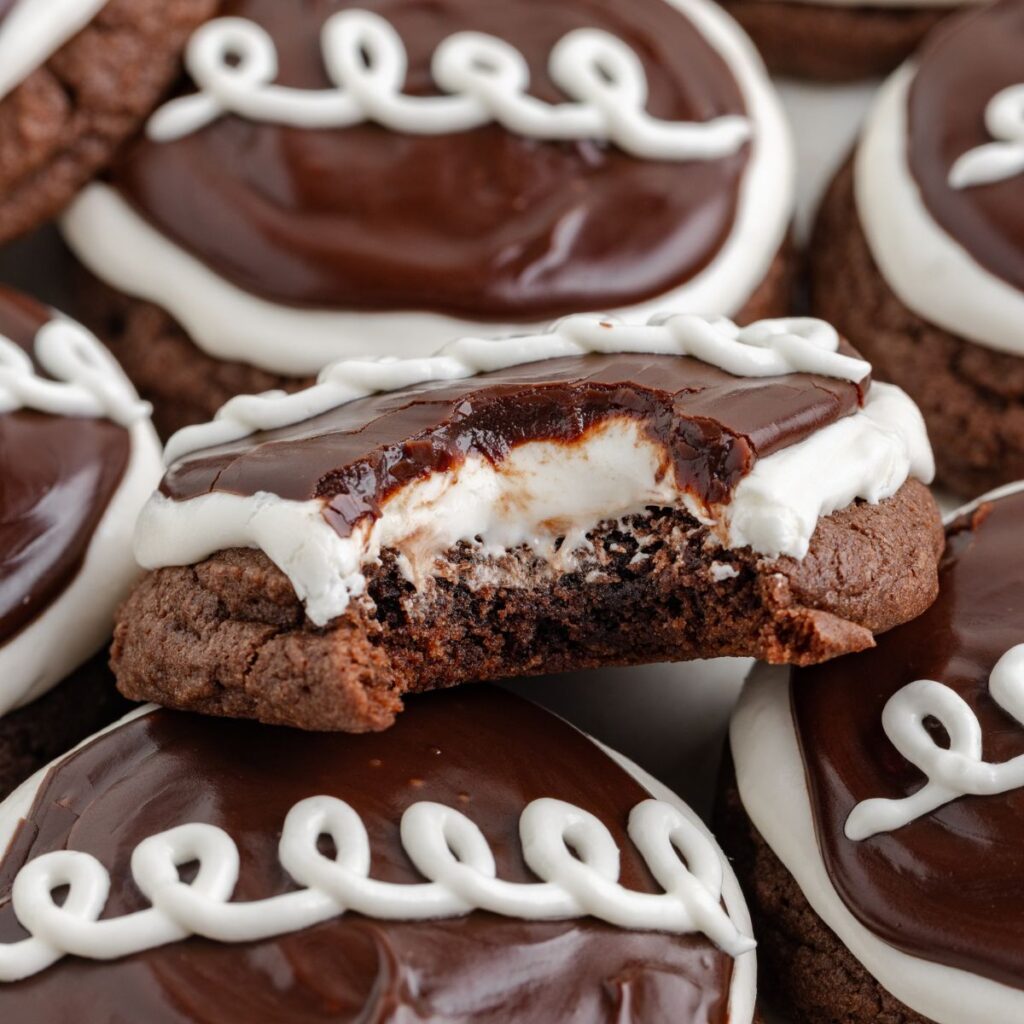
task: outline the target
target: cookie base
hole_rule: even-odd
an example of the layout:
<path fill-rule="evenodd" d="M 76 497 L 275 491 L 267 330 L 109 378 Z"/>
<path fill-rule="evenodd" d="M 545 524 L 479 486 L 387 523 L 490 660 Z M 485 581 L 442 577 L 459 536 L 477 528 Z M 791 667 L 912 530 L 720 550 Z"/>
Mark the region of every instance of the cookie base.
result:
<path fill-rule="evenodd" d="M 257 394 L 271 390 L 298 391 L 314 384 L 314 377 L 295 378 L 277 375 L 248 364 L 220 360 L 202 351 L 170 315 L 157 306 L 119 293 L 79 267 L 80 281 L 75 314 L 107 343 L 143 398 L 154 405 L 154 425 L 163 440 L 185 426 L 209 421 L 223 404 L 238 394 Z M 771 264 L 767 275 L 736 318 L 741 324 L 790 314 L 799 263 L 793 241 L 788 239 Z"/>
<path fill-rule="evenodd" d="M 143 580 L 120 611 L 111 661 L 125 696 L 178 708 L 319 730 L 374 731 L 392 724 L 403 694 L 464 683 L 613 666 L 725 656 L 754 656 L 773 663 L 811 664 L 874 645 L 873 636 L 921 613 L 937 596 L 937 565 L 945 541 L 938 511 L 927 487 L 909 480 L 894 497 L 876 506 L 857 504 L 821 520 L 806 559 L 761 559 L 749 550 L 727 551 L 706 545 L 707 529 L 679 510 L 655 510 L 595 529 L 586 561 L 565 572 L 521 548 L 496 561 L 465 545 L 450 551 L 418 588 L 403 575 L 392 555 L 368 575 L 367 593 L 323 629 L 309 623 L 288 579 L 260 551 L 226 550 L 195 566 L 159 569 Z M 734 576 L 714 579 L 713 562 L 728 562 Z"/>
<path fill-rule="evenodd" d="M 761 836 L 742 806 L 731 764 L 724 765 L 715 817 L 715 834 L 728 856 L 746 896 L 758 942 L 759 991 L 767 1004 L 776 1007 L 796 1024 L 932 1024 L 931 1020 L 916 1013 L 882 987 L 809 905 L 796 881 Z"/>
<path fill-rule="evenodd" d="M 120 145 L 138 130 L 180 73 L 180 56 L 193 30 L 216 13 L 220 0 L 110 0 L 93 21 L 0 102 L 0 244 L 52 219 L 111 159 Z"/>
<path fill-rule="evenodd" d="M 130 710 L 130 704 L 118 694 L 104 651 L 82 666 L 49 692 L 31 703 L 0 718 L 0 799 L 4 798 L 27 778 L 73 746 Z"/>
<path fill-rule="evenodd" d="M 722 5 L 740 24 L 753 39 L 771 71 L 778 74 L 824 82 L 845 82 L 881 76 L 893 70 L 914 51 L 927 33 L 957 8 L 884 8 L 806 3 L 793 0 L 722 0 Z"/>
<path fill-rule="evenodd" d="M 938 483 L 969 498 L 1024 477 L 1024 358 L 987 349 L 924 320 L 904 306 L 885 281 L 873 259 L 855 207 L 852 164 L 844 166 L 827 193 L 816 224 L 811 249 L 817 255 L 811 271 L 813 313 L 832 322 L 873 365 L 876 379 L 893 382 L 906 390 L 922 410 L 936 457 Z"/>

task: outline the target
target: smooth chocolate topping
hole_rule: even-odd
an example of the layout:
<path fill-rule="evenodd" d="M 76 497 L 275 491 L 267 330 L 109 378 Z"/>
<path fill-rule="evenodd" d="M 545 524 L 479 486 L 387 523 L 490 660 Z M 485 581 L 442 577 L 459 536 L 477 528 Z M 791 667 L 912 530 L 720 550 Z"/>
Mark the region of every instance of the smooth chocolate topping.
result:
<path fill-rule="evenodd" d="M 40 613 L 61 593 L 78 571 L 96 527 L 120 483 L 131 453 L 128 431 L 107 420 L 63 417 L 27 410 L 0 414 L 0 643 L 8 639 Z M 36 333 L 52 317 L 47 309 L 25 296 L 0 287 L 0 334 L 32 354 Z"/>
<path fill-rule="evenodd" d="M 266 491 L 291 500 L 330 498 L 329 519 L 343 537 L 361 517 L 378 515 L 381 502 L 406 482 L 455 466 L 472 451 L 498 463 L 515 445 L 534 440 L 578 441 L 593 426 L 614 417 L 634 418 L 652 440 L 663 447 L 680 483 L 707 503 L 724 501 L 758 458 L 800 441 L 817 430 L 857 410 L 868 381 L 858 384 L 800 373 L 772 378 L 739 378 L 695 359 L 675 356 L 611 354 L 551 359 L 454 382 L 437 382 L 357 400 L 296 426 L 255 435 L 239 442 L 199 452 L 172 466 L 162 485 L 163 492 L 179 501 L 216 490 L 245 495 Z"/>
<path fill-rule="evenodd" d="M 713 259 L 731 230 L 749 147 L 717 161 L 663 162 L 637 159 L 604 144 L 543 142 L 518 136 L 496 125 L 448 136 L 409 136 L 371 125 L 339 130 L 299 130 L 227 117 L 196 134 L 166 145 L 140 140 L 114 171 L 114 181 L 137 208 L 163 232 L 242 289 L 284 303 L 341 309 L 404 309 L 440 311 L 481 319 L 542 320 L 581 310 L 620 308 L 666 292 L 692 278 Z M 269 31 L 279 51 L 281 84 L 306 89 L 328 88 L 318 36 L 325 20 L 337 10 L 358 7 L 384 15 L 401 35 L 410 57 L 407 93 L 435 94 L 428 63 L 437 45 L 458 30 L 492 33 L 522 51 L 530 66 L 532 94 L 549 102 L 566 102 L 546 71 L 552 46 L 568 32 L 581 27 L 600 27 L 629 44 L 643 61 L 650 88 L 648 111 L 658 118 L 695 121 L 745 112 L 741 93 L 727 66 L 684 15 L 667 0 L 358 0 L 227 0 L 223 13 L 253 20 Z"/>
<path fill-rule="evenodd" d="M 51 771 L 0 870 L 0 942 L 24 936 L 7 901 L 12 878 L 27 858 L 69 847 L 93 853 L 114 877 L 107 914 L 122 914 L 146 905 L 128 879 L 132 847 L 147 836 L 184 822 L 208 822 L 225 829 L 241 849 L 241 873 L 235 899 L 259 899 L 293 888 L 278 863 L 277 846 L 284 815 L 299 799 L 318 794 L 339 796 L 358 811 L 369 831 L 373 877 L 394 882 L 422 881 L 401 846 L 398 823 L 407 805 L 433 800 L 457 808 L 476 821 L 494 850 L 499 878 L 535 881 L 522 859 L 517 820 L 528 801 L 544 796 L 560 798 L 593 812 L 605 823 L 622 851 L 622 883 L 629 888 L 658 892 L 624 830 L 630 809 L 649 794 L 590 741 L 551 714 L 503 692 L 483 687 L 416 698 L 398 723 L 386 733 L 362 736 L 316 734 L 157 710 L 95 741 Z M 195 939 L 108 964 L 68 959 L 23 983 L 2 986 L 4 1019 L 31 1024 L 78 1018 L 86 1006 L 90 1024 L 130 1020 L 152 1024 L 410 1020 L 674 1022 L 681 1024 L 725 1024 L 733 961 L 703 937 L 622 931 L 588 918 L 565 922 L 524 922 L 476 912 L 464 918 L 426 923 L 388 923 L 350 914 L 284 938 L 231 947 Z"/>
<path fill-rule="evenodd" d="M 908 146 L 910 169 L 932 218 L 985 268 L 1024 291 L 1024 174 L 989 184 L 953 190 L 947 180 L 953 163 L 970 150 L 993 141 L 985 125 L 985 108 L 995 95 L 1010 85 L 1024 84 L 1024 4 L 1018 0 L 1007 0 L 958 18 L 936 32 L 921 53 L 909 97 Z"/>
<path fill-rule="evenodd" d="M 880 637 L 876 649 L 793 674 L 792 700 L 809 782 L 820 847 L 832 882 L 849 910 L 872 932 L 893 945 L 923 959 L 956 967 L 1024 989 L 1024 788 L 999 795 L 961 798 L 895 831 L 856 843 L 844 837 L 844 823 L 856 803 L 871 797 L 899 798 L 919 789 L 924 777 L 896 751 L 882 729 L 882 710 L 889 697 L 916 679 L 935 679 L 956 691 L 977 715 L 984 739 L 984 759 L 998 763 L 1024 754 L 1024 727 L 993 703 L 987 677 L 1001 655 L 1024 638 L 1024 493 L 987 505 L 949 530 L 949 547 L 941 575 L 941 594 L 934 606 L 917 620 Z"/>

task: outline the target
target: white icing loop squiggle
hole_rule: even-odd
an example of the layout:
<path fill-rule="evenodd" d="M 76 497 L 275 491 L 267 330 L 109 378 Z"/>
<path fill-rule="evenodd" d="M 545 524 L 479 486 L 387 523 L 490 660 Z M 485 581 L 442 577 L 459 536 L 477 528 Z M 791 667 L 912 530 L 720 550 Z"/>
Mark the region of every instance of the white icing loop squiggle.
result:
<path fill-rule="evenodd" d="M 54 379 L 50 380 L 38 375 L 29 356 L 16 344 L 0 335 L 0 413 L 26 408 L 65 417 L 104 417 L 126 426 L 150 415 L 150 406 L 139 399 L 114 359 L 93 335 L 80 325 L 57 317 L 43 325 L 37 333 L 34 343 L 35 356 L 42 368 Z"/>
<path fill-rule="evenodd" d="M 1002 181 L 1024 173 L 1024 83 L 1004 88 L 990 100 L 985 110 L 985 125 L 995 141 L 972 149 L 960 156 L 951 168 L 948 179 L 950 187 L 957 190 Z"/>
<path fill-rule="evenodd" d="M 497 879 L 494 856 L 478 826 L 462 813 L 437 803 L 421 802 L 408 807 L 401 820 L 401 841 L 425 883 L 387 884 L 370 878 L 371 854 L 365 825 L 347 802 L 320 795 L 297 803 L 287 815 L 279 846 L 280 864 L 302 889 L 262 900 L 230 902 L 241 868 L 238 847 L 224 831 L 209 824 L 189 823 L 144 839 L 132 853 L 131 869 L 134 882 L 150 903 L 149 908 L 119 917 L 100 919 L 109 895 L 110 873 L 90 854 L 63 849 L 43 855 L 22 866 L 12 886 L 12 909 L 30 937 L 0 945 L 0 981 L 11 982 L 30 977 L 70 954 L 97 961 L 116 959 L 197 936 L 224 943 L 255 941 L 298 931 L 353 911 L 375 919 L 407 921 L 460 917 L 477 909 L 524 920 L 558 920 L 590 916 L 625 929 L 704 934 L 733 957 L 753 949 L 754 941 L 738 929 L 722 905 L 724 874 L 719 853 L 704 833 L 674 806 L 651 798 L 634 807 L 628 832 L 664 893 L 648 894 L 624 889 L 619 882 L 619 850 L 607 829 L 595 816 L 554 798 L 532 801 L 520 817 L 520 833 L 525 861 L 541 882 L 520 884 Z M 180 865 L 197 862 L 195 878 L 187 884 L 179 878 Z M 330 859 L 317 848 L 322 835 L 332 838 L 336 855 Z M 63 903 L 54 901 L 54 890 L 68 886 Z"/>
<path fill-rule="evenodd" d="M 594 353 L 641 353 L 690 356 L 740 377 L 768 377 L 796 373 L 811 373 L 858 382 L 870 374 L 870 363 L 838 353 L 839 336 L 826 322 L 809 318 L 766 320 L 741 328 L 729 320 L 688 315 L 659 315 L 645 325 L 627 324 L 613 317 L 581 315 L 564 319 L 544 334 L 497 340 L 464 337 L 449 344 L 435 357 L 419 359 L 347 360 L 330 365 L 320 374 L 317 385 L 291 395 L 278 392 L 232 398 L 212 422 L 182 429 L 169 440 L 164 459 L 170 464 L 196 451 L 235 441 L 258 432 L 296 424 L 369 395 L 442 380 L 457 380 L 541 360 Z"/>
<path fill-rule="evenodd" d="M 910 796 L 898 799 L 875 798 L 863 801 L 852 810 L 845 827 L 846 836 L 855 842 L 881 833 L 894 831 L 965 795 L 989 796 L 1024 787 L 1024 754 L 999 765 L 983 760 L 983 739 L 979 722 L 968 704 L 952 688 L 933 680 L 919 680 L 906 685 L 889 699 L 883 711 L 883 728 L 895 748 L 927 777 L 928 783 Z M 1005 653 L 993 668 L 989 681 L 990 693 L 996 704 L 1024 726 L 1024 644 L 1018 644 Z M 939 722 L 949 737 L 949 749 L 939 746 L 924 723 L 931 718 Z"/>
<path fill-rule="evenodd" d="M 335 89 L 301 90 L 274 84 L 279 68 L 274 40 L 259 25 L 242 18 L 218 18 L 196 31 L 186 53 L 186 65 L 200 93 L 171 101 L 152 116 L 147 132 L 156 141 L 169 141 L 191 134 L 230 112 L 252 120 L 312 129 L 349 127 L 369 121 L 408 134 L 432 135 L 464 132 L 495 122 L 520 135 L 545 140 L 595 140 L 611 142 L 636 157 L 664 160 L 712 160 L 733 154 L 751 137 L 750 120 L 740 115 L 721 116 L 705 123 L 666 122 L 646 114 L 648 87 L 643 65 L 633 50 L 616 37 L 597 29 L 579 29 L 564 36 L 550 56 L 550 76 L 575 102 L 552 105 L 529 95 L 530 71 L 523 54 L 501 39 L 477 32 L 458 32 L 442 42 L 431 61 L 434 80 L 447 95 L 422 97 L 403 94 L 409 61 L 401 38 L 388 21 L 373 12 L 357 9 L 338 12 L 324 22 L 321 41 L 325 65 Z"/>

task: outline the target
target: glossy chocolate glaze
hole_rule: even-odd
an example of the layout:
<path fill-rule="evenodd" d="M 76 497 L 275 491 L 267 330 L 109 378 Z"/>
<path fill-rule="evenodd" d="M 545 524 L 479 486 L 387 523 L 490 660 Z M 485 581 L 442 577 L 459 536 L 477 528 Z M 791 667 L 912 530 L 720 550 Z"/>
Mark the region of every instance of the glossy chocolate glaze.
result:
<path fill-rule="evenodd" d="M 60 417 L 28 410 L 0 414 L 0 643 L 8 639 L 38 615 L 60 594 L 78 572 L 96 527 L 120 483 L 131 453 L 128 431 L 108 420 Z M 0 332 L 31 355 L 37 330 L 52 317 L 49 311 L 34 300 L 0 287 Z"/>
<path fill-rule="evenodd" d="M 886 700 L 911 681 L 931 678 L 953 688 L 973 709 L 982 727 L 985 760 L 999 762 L 1024 754 L 1024 726 L 1003 712 L 988 695 L 988 675 L 1000 656 L 1024 638 L 1024 493 L 988 505 L 951 528 L 938 601 L 925 615 L 880 637 L 876 649 L 795 673 L 792 694 L 820 844 L 829 876 L 847 907 L 872 932 L 893 945 L 923 959 L 956 967 L 1024 989 L 1024 788 L 992 797 L 964 797 L 894 832 L 856 843 L 844 838 L 844 824 L 855 803 L 870 797 L 901 797 L 918 789 L 925 780 L 893 747 L 883 732 L 881 717 Z"/>
<path fill-rule="evenodd" d="M 128 880 L 131 849 L 144 837 L 185 821 L 209 822 L 224 828 L 240 847 L 242 866 L 236 899 L 264 898 L 292 887 L 277 860 L 277 841 L 285 814 L 299 799 L 318 794 L 337 795 L 358 810 L 369 832 L 373 877 L 395 882 L 422 881 L 400 845 L 398 825 L 403 809 L 419 800 L 437 801 L 458 808 L 478 823 L 495 853 L 499 878 L 534 881 L 521 857 L 518 818 L 526 803 L 541 796 L 560 797 L 594 813 L 608 826 L 622 852 L 623 885 L 658 892 L 624 830 L 630 809 L 650 794 L 587 739 L 551 714 L 501 691 L 483 687 L 415 698 L 397 724 L 386 733 L 362 736 L 315 734 L 158 710 L 106 736 L 52 770 L 0 870 L 0 941 L 22 936 L 6 898 L 13 875 L 28 856 L 68 847 L 93 853 L 114 875 L 108 913 L 126 913 L 145 905 Z M 476 912 L 463 919 L 422 923 L 387 923 L 350 915 L 284 938 L 229 947 L 195 939 L 117 962 L 97 963 L 68 959 L 27 981 L 0 988 L 4 1019 L 28 1024 L 77 1019 L 85 1006 L 90 1024 L 138 1020 L 151 1024 L 352 1021 L 546 1021 L 726 1024 L 733 961 L 702 937 L 621 931 L 592 919 L 532 924 Z"/>
<path fill-rule="evenodd" d="M 339 130 L 298 130 L 229 117 L 190 137 L 164 145 L 141 140 L 113 171 L 116 184 L 148 220 L 236 286 L 282 303 L 341 309 L 419 309 L 526 323 L 584 310 L 620 308 L 666 292 L 690 279 L 712 260 L 731 229 L 749 147 L 716 162 L 642 161 L 604 144 L 544 142 L 519 137 L 495 125 L 451 136 L 409 136 L 371 125 Z M 649 111 L 656 117 L 700 121 L 745 109 L 732 73 L 688 20 L 666 0 L 396 0 L 226 0 L 223 13 L 253 20 L 268 29 L 279 48 L 281 84 L 310 89 L 328 87 L 318 37 L 325 19 L 339 9 L 359 7 L 382 14 L 396 27 L 410 53 L 409 94 L 435 93 L 428 66 L 436 45 L 458 30 L 493 33 L 521 50 L 530 64 L 533 95 L 550 102 L 566 100 L 546 73 L 550 49 L 564 34 L 581 26 L 606 29 L 633 47 L 645 65 L 650 87 Z"/>
<path fill-rule="evenodd" d="M 921 55 L 909 97 L 908 150 L 911 171 L 931 216 L 983 266 L 1015 287 L 1024 290 L 1024 175 L 1019 174 L 999 182 L 956 190 L 948 185 L 948 174 L 955 160 L 970 150 L 994 141 L 985 126 L 985 109 L 991 99 L 1005 87 L 1024 83 L 1024 1 L 1004 1 L 952 20 L 934 34 Z"/>
<path fill-rule="evenodd" d="M 706 503 L 722 502 L 759 457 L 796 443 L 822 427 L 857 410 L 868 381 L 859 386 L 836 379 L 800 374 L 771 378 L 739 378 L 694 359 L 674 356 L 611 354 L 551 359 L 454 382 L 436 382 L 358 400 L 295 426 L 252 436 L 236 443 L 198 452 L 173 466 L 162 483 L 163 493 L 180 500 L 215 491 L 249 495 L 263 490 L 291 500 L 330 498 L 328 517 L 342 537 L 364 516 L 378 516 L 381 503 L 404 483 L 457 466 L 471 451 L 497 463 L 516 445 L 533 440 L 579 441 L 591 427 L 618 416 L 639 421 L 645 434 L 665 449 L 665 470 L 674 465 L 677 480 Z"/>

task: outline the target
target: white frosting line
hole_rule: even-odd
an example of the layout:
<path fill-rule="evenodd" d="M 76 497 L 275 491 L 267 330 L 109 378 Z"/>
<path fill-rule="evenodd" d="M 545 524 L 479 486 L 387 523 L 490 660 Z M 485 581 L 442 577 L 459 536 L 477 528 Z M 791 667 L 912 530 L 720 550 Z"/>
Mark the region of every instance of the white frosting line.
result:
<path fill-rule="evenodd" d="M 741 800 L 751 821 L 797 883 L 812 908 L 880 985 L 912 1010 L 937 1024 L 1001 1024 L 1024 1019 L 1024 991 L 959 969 L 917 958 L 889 945 L 857 921 L 834 888 L 819 851 L 803 763 L 794 726 L 789 695 L 789 669 L 757 666 L 745 687 L 730 727 L 731 745 Z"/>
<path fill-rule="evenodd" d="M 515 134 L 543 140 L 594 140 L 611 142 L 635 157 L 659 160 L 713 160 L 735 153 L 751 136 L 748 118 L 726 115 L 705 123 L 659 122 L 644 111 L 649 86 L 643 65 L 634 51 L 617 37 L 597 29 L 579 29 L 564 36 L 551 51 L 550 76 L 575 103 L 549 104 L 528 95 L 530 68 L 520 52 L 499 38 L 476 32 L 458 32 L 440 43 L 431 62 L 434 81 L 447 95 L 411 96 L 403 93 L 409 57 L 400 36 L 385 18 L 363 9 L 348 9 L 327 17 L 321 33 L 321 49 L 333 90 L 302 90 L 275 85 L 279 62 L 274 40 L 260 25 L 242 18 L 219 18 L 205 24 L 191 37 L 185 63 L 200 92 L 171 101 L 152 116 L 147 129 L 151 139 L 170 141 L 199 130 L 230 112 L 249 120 L 309 128 L 344 128 L 372 121 L 397 133 L 433 135 L 466 132 L 496 121 Z"/>
<path fill-rule="evenodd" d="M 241 864 L 239 851 L 230 836 L 216 825 L 185 823 L 144 839 L 131 856 L 132 881 L 151 904 L 147 909 L 100 921 L 112 881 L 106 868 L 90 854 L 60 849 L 33 859 L 15 875 L 11 906 L 30 937 L 0 945 L 0 981 L 19 981 L 46 969 L 67 954 L 94 960 L 113 960 L 198 936 L 221 943 L 251 942 L 296 932 L 352 912 L 377 920 L 414 921 L 460 917 L 479 909 L 521 920 L 555 921 L 590 916 L 623 929 L 706 935 L 731 956 L 752 950 L 754 942 L 741 934 L 721 906 L 722 866 L 717 848 L 671 805 L 648 799 L 630 812 L 628 834 L 665 893 L 649 894 L 626 890 L 618 881 L 620 852 L 605 825 L 593 815 L 563 801 L 543 797 L 525 806 L 520 819 L 520 837 L 525 860 L 539 883 L 511 883 L 497 878 L 494 856 L 480 828 L 459 810 L 426 801 L 410 805 L 402 815 L 400 830 L 403 848 L 426 882 L 399 885 L 370 878 L 371 847 L 364 824 L 350 805 L 334 797 L 312 796 L 297 803 L 286 816 L 278 848 L 280 863 L 300 889 L 258 901 L 232 902 Z M 330 835 L 338 850 L 332 859 L 317 848 L 320 835 Z M 178 867 L 194 861 L 198 869 L 192 882 L 181 882 Z M 67 896 L 59 906 L 53 899 L 54 889 L 67 885 Z"/>
<path fill-rule="evenodd" d="M 1001 352 L 1024 356 L 1024 293 L 984 268 L 931 218 L 907 163 L 907 116 L 908 94 L 915 70 L 912 62 L 899 69 L 883 86 L 870 114 L 855 157 L 855 192 L 858 214 L 872 255 L 883 277 L 903 304 L 922 318 L 971 341 Z"/>
<path fill-rule="evenodd" d="M 548 359 L 597 353 L 635 353 L 691 356 L 734 375 L 744 377 L 770 377 L 796 373 L 812 373 L 858 383 L 871 373 L 870 363 L 838 353 L 839 335 L 827 322 L 808 318 L 767 319 L 742 328 L 723 318 L 712 319 L 690 315 L 659 314 L 646 324 L 629 324 L 612 317 L 590 314 L 568 317 L 541 334 L 496 340 L 464 337 L 448 344 L 435 356 L 422 359 L 345 360 L 324 368 L 315 386 L 290 395 L 276 392 L 254 396 L 240 396 L 228 402 L 217 414 L 214 421 L 182 429 L 169 440 L 165 457 L 170 464 L 197 450 L 235 441 L 257 432 L 294 425 L 348 403 L 377 393 L 395 391 L 433 381 L 452 381 Z"/>
<path fill-rule="evenodd" d="M 997 141 L 980 146 L 965 153 L 955 162 L 950 171 L 949 182 L 951 188 L 960 189 L 1005 180 L 1024 173 L 1024 85 L 1013 85 L 1002 90 L 991 99 L 985 109 L 985 122 L 990 135 Z"/>
<path fill-rule="evenodd" d="M 846 821 L 845 834 L 852 841 L 864 840 L 879 833 L 894 831 L 965 795 L 991 796 L 1024 787 L 1024 754 L 1001 764 L 984 761 L 982 729 L 972 709 L 951 687 L 933 680 L 917 680 L 902 688 L 888 700 L 883 711 L 883 727 L 888 738 L 904 758 L 922 772 L 929 782 L 909 796 L 899 799 L 871 798 L 856 805 Z M 1007 650 L 990 672 L 989 691 L 995 704 L 1020 723 L 1024 723 L 1024 643 Z M 950 741 L 947 749 L 938 745 L 925 724 L 930 718 L 939 721 Z"/>
<path fill-rule="evenodd" d="M 237 288 L 148 224 L 111 187 L 96 183 L 85 188 L 61 221 L 65 237 L 80 260 L 111 287 L 164 308 L 203 351 L 220 360 L 244 362 L 286 376 L 311 376 L 339 358 L 369 355 L 420 356 L 430 354 L 451 338 L 463 336 L 496 337 L 544 330 L 544 324 L 479 322 L 421 311 L 366 312 L 298 309 L 270 302 Z M 700 314 L 710 310 L 728 315 L 738 312 L 765 277 L 785 238 L 791 215 L 794 184 L 793 154 L 786 120 L 755 49 L 731 19 L 709 0 L 665 0 L 691 20 L 729 65 L 740 87 L 753 131 L 750 159 L 741 184 L 734 228 L 712 262 L 691 280 L 656 299 L 617 312 L 630 319 L 645 320 L 665 307 Z"/>
<path fill-rule="evenodd" d="M 200 934 L 225 942 L 250 941 L 304 928 L 352 909 L 383 919 L 402 920 L 457 916 L 483 907 L 508 916 L 552 920 L 591 914 L 621 927 L 684 932 L 702 931 L 735 957 L 729 996 L 730 1024 L 752 1024 L 756 994 L 756 963 L 749 915 L 735 876 L 708 829 L 678 797 L 619 754 L 601 748 L 655 797 L 638 805 L 630 816 L 629 834 L 666 894 L 634 894 L 618 886 L 618 850 L 604 825 L 585 812 L 558 800 L 542 799 L 527 806 L 520 823 L 525 858 L 541 883 L 518 885 L 495 880 L 492 854 L 481 832 L 465 815 L 439 804 L 412 805 L 402 818 L 402 841 L 427 884 L 393 885 L 369 881 L 370 853 L 365 829 L 353 810 L 339 800 L 318 796 L 302 802 L 288 814 L 279 847 L 283 867 L 307 890 L 246 904 L 228 903 L 239 871 L 239 852 L 227 834 L 211 825 L 185 824 L 144 841 L 132 857 L 132 874 L 152 908 L 124 917 L 97 922 L 111 882 L 103 866 L 88 855 L 64 850 L 37 858 L 19 872 L 12 893 L 15 913 L 35 937 L 0 948 L 0 980 L 13 980 L 48 966 L 70 951 L 91 959 L 107 959 Z M 6 848 L 46 778 L 49 767 L 32 777 L 0 805 L 0 849 Z M 337 864 L 319 854 L 315 841 L 325 830 L 335 835 Z M 195 858 L 201 867 L 190 886 L 180 882 L 177 866 Z M 63 878 L 73 887 L 60 908 L 54 905 L 51 893 Z M 140 708 L 96 735 L 102 735 L 153 709 Z"/>
<path fill-rule="evenodd" d="M 0 335 L 0 413 L 26 408 L 58 416 L 106 418 L 125 426 L 149 416 L 152 407 L 140 400 L 115 360 L 92 334 L 75 322 L 57 317 L 43 324 L 34 340 L 34 355 L 51 380 L 37 374 L 32 360 L 19 345 Z"/>
<path fill-rule="evenodd" d="M 92 20 L 108 0 L 16 0 L 15 5 L 0 22 L 0 100 L 7 95 Z"/>
<path fill-rule="evenodd" d="M 69 385 L 43 382 L 10 353 L 16 349 L 19 356 L 25 355 L 12 343 L 0 338 L 0 408 L 5 410 L 22 405 L 70 415 L 106 415 L 129 424 L 131 451 L 125 474 L 91 537 L 83 564 L 67 587 L 38 616 L 0 646 L 0 716 L 42 695 L 102 648 L 111 633 L 114 611 L 140 572 L 129 547 L 137 516 L 160 479 L 162 468 L 160 446 L 148 418 L 138 418 L 146 411 L 116 363 L 85 329 L 59 318 L 42 327 L 36 339 L 36 356 L 58 375 L 66 375 L 76 383 Z"/>
<path fill-rule="evenodd" d="M 707 510 L 664 471 L 665 455 L 661 447 L 646 439 L 632 419 L 606 421 L 577 443 L 531 442 L 516 447 L 498 466 L 473 454 L 455 471 L 435 474 L 400 489 L 385 502 L 379 519 L 363 521 L 344 539 L 323 518 L 323 501 L 290 501 L 264 492 L 248 498 L 219 491 L 178 502 L 157 493 L 143 510 L 136 533 L 136 556 L 146 568 L 194 564 L 220 550 L 238 546 L 260 549 L 289 577 L 311 620 L 321 626 L 344 612 L 350 600 L 365 592 L 364 571 L 386 548 L 406 557 L 414 580 L 430 573 L 435 559 L 460 540 L 479 543 L 483 552 L 497 555 L 525 544 L 558 565 L 570 567 L 588 532 L 601 522 L 643 512 L 649 506 L 682 507 L 710 526 L 719 541 L 730 548 L 749 545 L 764 556 L 804 556 L 819 518 L 859 497 L 874 503 L 894 494 L 911 474 L 930 481 L 933 462 L 918 408 L 896 387 L 874 384 L 864 409 L 816 432 L 802 442 L 760 460 L 724 508 Z M 555 540 L 566 537 L 555 555 Z"/>

